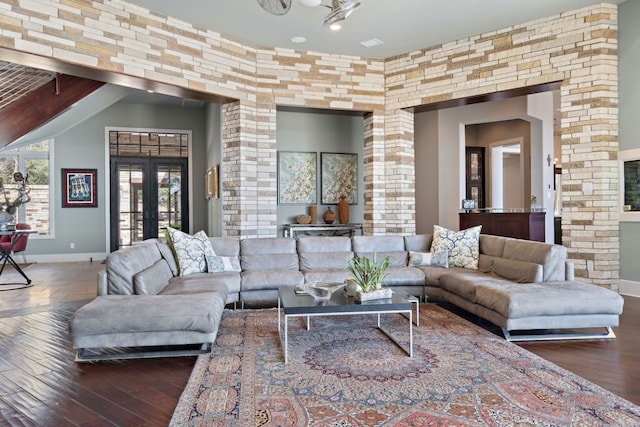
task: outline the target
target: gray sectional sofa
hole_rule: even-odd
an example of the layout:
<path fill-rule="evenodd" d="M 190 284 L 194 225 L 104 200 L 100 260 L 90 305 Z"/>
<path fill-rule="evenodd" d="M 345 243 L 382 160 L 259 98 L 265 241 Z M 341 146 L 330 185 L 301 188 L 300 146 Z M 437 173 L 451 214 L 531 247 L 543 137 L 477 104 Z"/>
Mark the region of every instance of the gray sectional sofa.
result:
<path fill-rule="evenodd" d="M 209 238 L 216 255 L 239 259 L 240 271 L 207 272 L 180 276 L 172 251 L 166 242 L 155 239 L 110 253 L 106 261 L 106 269 L 98 276 L 98 298 L 78 310 L 70 322 L 70 331 L 78 360 L 118 357 L 122 354 L 105 355 L 93 350 L 114 347 L 149 347 L 194 344 L 199 347 L 185 354 L 208 351 L 216 335 L 224 306 L 276 306 L 278 287 L 321 281 L 342 282 L 348 277 L 347 262 L 352 256 L 370 256 L 376 251 L 379 260 L 387 255 L 392 261 L 383 285 L 431 300 L 444 300 L 499 326 L 509 340 L 568 338 L 613 338 L 612 327 L 617 326 L 624 300 L 615 291 L 574 280 L 572 263 L 567 262 L 567 251 L 563 246 L 480 234 L 478 270 L 455 267 L 449 268 L 430 265 L 410 265 L 410 257 L 415 253 L 425 253 L 431 249 L 432 234 L 406 236 L 319 237 L 242 239 L 213 237 Z M 550 333 L 549 330 L 576 329 L 605 328 L 604 334 L 589 330 L 584 333 Z M 546 330 L 544 334 L 522 334 L 514 331 Z M 142 352 L 131 357 L 154 354 Z"/>

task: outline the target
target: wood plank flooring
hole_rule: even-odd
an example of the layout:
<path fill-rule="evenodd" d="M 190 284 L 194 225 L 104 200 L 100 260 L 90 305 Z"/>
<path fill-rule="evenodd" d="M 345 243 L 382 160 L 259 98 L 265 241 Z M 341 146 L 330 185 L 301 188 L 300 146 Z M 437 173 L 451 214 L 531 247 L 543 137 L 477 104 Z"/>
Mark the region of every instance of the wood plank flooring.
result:
<path fill-rule="evenodd" d="M 80 263 L 34 264 L 25 270 L 33 280 L 34 286 L 26 289 L 0 292 L 0 426 L 158 426 L 167 425 L 195 362 L 195 357 L 166 358 L 74 364 L 74 357 L 67 331 L 68 320 L 78 307 L 95 297 L 97 271 L 104 267 L 101 263 Z M 620 327 L 615 329 L 618 339 L 611 341 L 574 341 L 543 343 L 522 343 L 521 346 L 635 403 L 640 404 L 640 346 L 638 339 L 640 327 L 640 299 L 627 297 Z M 0 276 L 0 283 L 19 279 L 15 272 L 9 271 Z M 491 331 L 492 326 L 473 318 Z"/>

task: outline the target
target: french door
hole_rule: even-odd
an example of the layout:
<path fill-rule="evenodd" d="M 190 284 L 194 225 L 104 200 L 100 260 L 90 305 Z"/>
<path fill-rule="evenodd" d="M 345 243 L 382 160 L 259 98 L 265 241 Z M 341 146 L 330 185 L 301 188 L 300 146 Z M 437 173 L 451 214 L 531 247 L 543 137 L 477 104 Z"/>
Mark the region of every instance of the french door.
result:
<path fill-rule="evenodd" d="M 129 246 L 146 239 L 164 235 L 164 231 L 168 226 L 185 231 L 189 231 L 188 175 L 188 164 L 186 158 L 149 158 L 112 156 L 110 168 L 111 192 L 110 231 L 111 229 L 110 246 L 112 252 L 123 246 Z"/>

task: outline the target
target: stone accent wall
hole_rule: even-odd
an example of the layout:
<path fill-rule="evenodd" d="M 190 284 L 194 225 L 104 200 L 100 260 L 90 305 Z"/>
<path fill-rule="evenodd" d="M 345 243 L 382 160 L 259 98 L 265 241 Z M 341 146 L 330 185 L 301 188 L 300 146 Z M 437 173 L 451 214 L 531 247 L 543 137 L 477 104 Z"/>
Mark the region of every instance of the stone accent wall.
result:
<path fill-rule="evenodd" d="M 409 233 L 415 230 L 412 115 L 402 110 L 410 107 L 552 82 L 562 82 L 563 231 L 578 277 L 615 288 L 618 275 L 617 168 L 617 6 L 601 4 L 424 49 L 382 61 L 363 58 L 279 49 L 257 49 L 183 22 L 158 15 L 120 0 L 0 0 L 0 47 L 51 58 L 66 63 L 143 78 L 236 99 L 223 107 L 224 161 L 223 169 L 224 229 L 227 234 L 242 236 L 276 235 L 275 105 L 365 111 L 365 231 L 372 234 Z"/>
<path fill-rule="evenodd" d="M 561 126 L 563 181 L 563 244 L 568 247 L 570 259 L 575 262 L 577 277 L 616 289 L 619 272 L 618 197 L 618 163 L 617 6 L 602 4 L 471 37 L 391 58 L 386 61 L 386 109 L 394 110 L 553 82 L 561 82 Z"/>

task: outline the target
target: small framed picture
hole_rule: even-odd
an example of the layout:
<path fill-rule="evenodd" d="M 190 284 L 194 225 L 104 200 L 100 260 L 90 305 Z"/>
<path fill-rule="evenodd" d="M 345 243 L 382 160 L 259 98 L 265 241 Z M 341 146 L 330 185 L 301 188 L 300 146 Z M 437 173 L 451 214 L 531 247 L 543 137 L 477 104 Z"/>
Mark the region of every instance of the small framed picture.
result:
<path fill-rule="evenodd" d="M 62 169 L 62 207 L 97 207 L 97 169 Z"/>
<path fill-rule="evenodd" d="M 475 200 L 473 199 L 463 199 L 462 202 L 462 209 L 465 210 L 471 210 L 475 209 Z"/>

